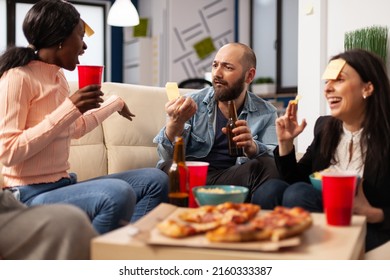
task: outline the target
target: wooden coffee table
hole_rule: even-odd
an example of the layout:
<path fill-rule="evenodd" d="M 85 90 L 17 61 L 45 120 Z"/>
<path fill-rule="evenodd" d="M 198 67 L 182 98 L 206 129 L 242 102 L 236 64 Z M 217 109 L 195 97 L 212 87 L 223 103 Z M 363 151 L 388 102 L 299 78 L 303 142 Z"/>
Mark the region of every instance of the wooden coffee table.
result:
<path fill-rule="evenodd" d="M 327 226 L 324 214 L 320 213 L 313 213 L 313 226 L 301 236 L 301 241 L 299 245 L 294 247 L 282 248 L 276 251 L 255 251 L 189 247 L 158 245 L 151 245 L 147 243 L 150 236 L 148 235 L 155 226 L 157 222 L 162 221 L 176 209 L 173 205 L 163 203 L 133 225 L 126 226 L 93 239 L 92 243 L 91 254 L 92 259 L 102 259 L 106 260 L 121 259 L 147 260 L 164 259 L 179 259 L 183 260 L 195 259 L 199 260 L 210 259 L 265 259 L 278 260 L 297 259 L 301 260 L 318 259 L 326 259 L 330 260 L 341 259 L 356 259 L 363 258 L 364 254 L 364 249 L 366 229 L 366 218 L 363 216 L 353 216 L 351 226 L 343 227 Z M 131 231 L 135 227 L 141 230 L 139 234 L 132 236 Z"/>

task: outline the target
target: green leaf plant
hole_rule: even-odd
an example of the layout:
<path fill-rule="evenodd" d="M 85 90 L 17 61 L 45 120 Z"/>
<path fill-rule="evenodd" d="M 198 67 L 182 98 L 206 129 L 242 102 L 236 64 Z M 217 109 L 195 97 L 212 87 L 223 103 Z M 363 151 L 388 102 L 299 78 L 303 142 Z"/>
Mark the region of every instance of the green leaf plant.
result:
<path fill-rule="evenodd" d="M 370 51 L 376 54 L 381 57 L 386 66 L 388 47 L 388 26 L 372 26 L 345 33 L 344 40 L 344 48 L 346 51 L 351 49 L 358 48 Z"/>

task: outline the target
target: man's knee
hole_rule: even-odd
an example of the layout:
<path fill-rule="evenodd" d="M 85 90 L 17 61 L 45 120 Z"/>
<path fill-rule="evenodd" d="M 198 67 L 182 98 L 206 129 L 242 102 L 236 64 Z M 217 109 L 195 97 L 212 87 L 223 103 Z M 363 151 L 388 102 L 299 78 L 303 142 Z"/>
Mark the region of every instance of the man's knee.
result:
<path fill-rule="evenodd" d="M 289 184 L 281 180 L 275 179 L 270 179 L 265 182 L 254 191 L 251 201 L 253 203 L 261 205 L 265 209 L 273 209 L 276 205 L 281 205 L 283 196 L 285 190 Z"/>
<path fill-rule="evenodd" d="M 277 168 L 273 157 L 267 156 L 262 156 L 255 159 L 250 161 L 250 162 L 252 166 L 253 172 L 257 172 L 262 175 L 265 179 L 279 179 L 280 177 L 279 173 Z"/>
<path fill-rule="evenodd" d="M 160 169 L 166 173 L 167 175 L 172 164 L 172 160 L 168 160 L 164 162 L 159 166 L 159 170 Z"/>

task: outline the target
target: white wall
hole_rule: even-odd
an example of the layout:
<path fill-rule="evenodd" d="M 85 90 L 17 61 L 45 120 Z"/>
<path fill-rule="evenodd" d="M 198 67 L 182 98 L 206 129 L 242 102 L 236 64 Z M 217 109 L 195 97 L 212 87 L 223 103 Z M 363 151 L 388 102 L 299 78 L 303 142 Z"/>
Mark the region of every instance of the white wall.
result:
<path fill-rule="evenodd" d="M 382 25 L 390 27 L 390 18 L 389 14 L 390 10 L 390 1 L 386 0 L 354 1 L 356 0 L 328 0 L 328 8 L 329 12 L 328 23 L 328 55 L 329 57 L 343 50 L 344 33 L 368 26 L 377 25 Z"/>
<path fill-rule="evenodd" d="M 210 71 L 213 58 L 217 49 L 223 45 L 234 40 L 234 0 L 217 1 L 203 0 L 144 0 L 139 2 L 138 11 L 141 17 L 149 17 L 151 21 L 152 55 L 152 85 L 165 86 L 167 81 L 177 82 L 178 83 L 189 78 L 200 77 L 204 77 L 205 73 Z M 216 50 L 213 51 L 205 57 L 199 57 L 195 50 L 195 45 L 208 37 L 210 37 Z M 139 75 L 143 75 L 142 71 L 138 71 Z M 144 62 L 143 57 L 138 60 Z M 241 11 L 245 14 L 245 10 Z"/>
<path fill-rule="evenodd" d="M 329 111 L 323 95 L 323 88 L 324 82 L 320 79 L 330 57 L 344 50 L 344 33 L 364 27 L 375 25 L 385 25 L 390 27 L 390 1 L 386 0 L 358 0 L 299 0 L 299 35 L 298 58 L 298 91 L 303 97 L 300 102 L 299 111 L 299 118 L 307 118 L 308 125 L 303 133 L 298 137 L 297 146 L 299 152 L 304 152 L 313 139 L 313 128 L 315 121 L 320 115 L 324 115 Z"/>
<path fill-rule="evenodd" d="M 302 97 L 299 106 L 298 117 L 306 119 L 308 124 L 305 130 L 298 136 L 297 143 L 297 151 L 304 152 L 312 140 L 314 123 L 318 116 L 324 114 L 324 100 L 321 93 L 323 89 L 320 78 L 326 62 L 326 19 L 326 4 L 327 0 L 316 1 L 306 0 L 300 0 L 298 13 L 299 19 L 298 38 L 298 92 Z"/>

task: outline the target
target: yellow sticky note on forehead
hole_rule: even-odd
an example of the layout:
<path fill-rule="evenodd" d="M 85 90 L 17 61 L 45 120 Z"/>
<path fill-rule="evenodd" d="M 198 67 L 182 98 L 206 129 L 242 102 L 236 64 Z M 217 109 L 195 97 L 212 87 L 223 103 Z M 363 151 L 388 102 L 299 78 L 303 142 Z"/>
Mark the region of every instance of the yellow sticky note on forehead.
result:
<path fill-rule="evenodd" d="M 89 37 L 93 35 L 95 33 L 93 29 L 84 21 L 83 20 L 84 24 L 85 34 Z"/>
<path fill-rule="evenodd" d="M 337 78 L 340 73 L 346 62 L 345 60 L 341 59 L 337 59 L 330 61 L 330 62 L 325 70 L 325 71 L 322 76 L 322 79 L 327 80 L 332 80 L 337 79 Z"/>
<path fill-rule="evenodd" d="M 166 86 L 166 91 L 169 101 L 176 99 L 179 97 L 180 97 L 180 95 L 177 83 L 173 82 L 167 82 L 165 88 Z"/>

